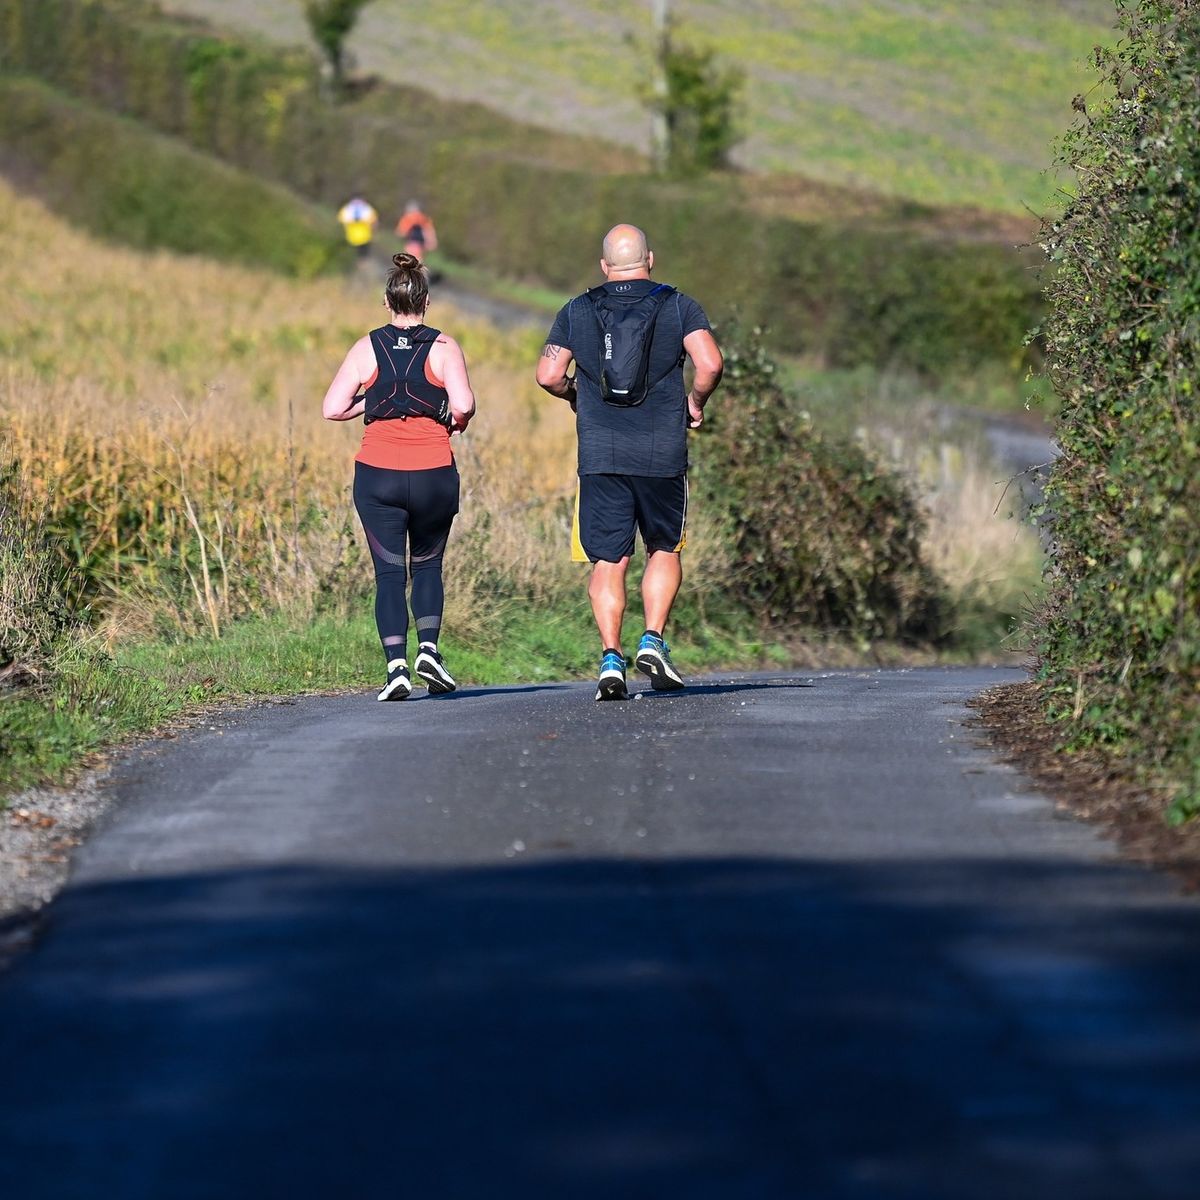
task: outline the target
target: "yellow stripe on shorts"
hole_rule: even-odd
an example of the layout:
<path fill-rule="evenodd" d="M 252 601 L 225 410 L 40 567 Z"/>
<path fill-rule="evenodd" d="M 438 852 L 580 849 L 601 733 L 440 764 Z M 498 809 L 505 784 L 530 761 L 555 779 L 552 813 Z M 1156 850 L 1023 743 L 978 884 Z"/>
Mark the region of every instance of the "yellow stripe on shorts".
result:
<path fill-rule="evenodd" d="M 684 512 L 679 541 L 676 546 L 674 552 L 680 552 L 686 547 L 687 541 L 686 530 L 688 506 L 689 506 L 690 492 L 686 475 L 684 479 L 685 487 Z"/>
<path fill-rule="evenodd" d="M 579 509 L 580 503 L 580 493 L 578 483 L 577 487 L 571 531 L 571 562 L 588 563 L 589 559 L 582 545 L 580 534 Z"/>

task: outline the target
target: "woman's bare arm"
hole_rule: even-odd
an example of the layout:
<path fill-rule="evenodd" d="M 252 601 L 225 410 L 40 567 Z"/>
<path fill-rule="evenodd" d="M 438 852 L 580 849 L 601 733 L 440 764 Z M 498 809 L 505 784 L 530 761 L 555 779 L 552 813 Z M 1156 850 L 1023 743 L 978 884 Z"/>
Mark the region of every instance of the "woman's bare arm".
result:
<path fill-rule="evenodd" d="M 350 349 L 323 398 L 322 411 L 324 419 L 334 421 L 351 420 L 363 415 L 365 400 L 357 395 L 360 388 L 370 382 L 363 375 L 363 349 L 371 354 L 372 370 L 374 370 L 373 357 L 369 344 L 369 338 L 363 338 Z"/>
<path fill-rule="evenodd" d="M 476 412 L 476 402 L 470 382 L 463 352 L 457 342 L 447 335 L 442 335 L 437 344 L 439 362 L 431 364 L 442 379 L 447 392 L 455 431 L 464 431 Z"/>

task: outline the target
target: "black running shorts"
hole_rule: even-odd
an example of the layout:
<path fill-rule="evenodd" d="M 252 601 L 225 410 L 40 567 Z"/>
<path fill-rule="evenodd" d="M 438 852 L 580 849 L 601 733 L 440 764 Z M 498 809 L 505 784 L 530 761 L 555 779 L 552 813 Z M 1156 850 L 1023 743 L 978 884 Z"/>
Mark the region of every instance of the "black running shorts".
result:
<path fill-rule="evenodd" d="M 633 554 L 636 533 L 640 532 L 648 554 L 660 550 L 678 552 L 684 548 L 688 497 L 686 474 L 668 478 L 628 475 L 588 474 L 579 477 L 578 532 L 584 553 L 589 561 L 616 562 Z"/>

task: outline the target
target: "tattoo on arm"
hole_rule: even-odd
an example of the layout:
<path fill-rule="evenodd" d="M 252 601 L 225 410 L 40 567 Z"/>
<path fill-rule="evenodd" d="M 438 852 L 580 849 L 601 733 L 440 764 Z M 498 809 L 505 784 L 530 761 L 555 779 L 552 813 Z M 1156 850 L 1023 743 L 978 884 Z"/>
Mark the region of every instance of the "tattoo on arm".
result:
<path fill-rule="evenodd" d="M 544 347 L 541 357 L 552 359 L 556 359 L 561 351 L 562 347 L 548 342 Z"/>

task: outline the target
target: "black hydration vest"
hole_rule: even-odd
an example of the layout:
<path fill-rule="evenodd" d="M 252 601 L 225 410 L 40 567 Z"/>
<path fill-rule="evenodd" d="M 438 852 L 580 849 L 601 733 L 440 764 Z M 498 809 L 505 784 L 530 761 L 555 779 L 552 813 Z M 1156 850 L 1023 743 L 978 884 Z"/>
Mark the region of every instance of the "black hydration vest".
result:
<path fill-rule="evenodd" d="M 421 325 L 408 328 L 401 328 L 388 324 L 369 333 L 378 369 L 376 380 L 365 391 L 364 425 L 380 420 L 428 417 L 448 427 L 452 424 L 447 390 L 428 382 L 425 371 L 429 352 L 441 331 Z"/>
<path fill-rule="evenodd" d="M 616 302 L 603 285 L 591 289 L 586 293 L 597 321 L 600 344 L 600 362 L 594 372 L 590 365 L 579 361 L 578 368 L 598 384 L 603 401 L 615 406 L 628 407 L 640 405 L 652 387 L 683 362 L 683 355 L 657 380 L 648 379 L 649 358 L 655 326 L 662 306 L 676 290 L 672 285 L 660 284 L 635 302 Z"/>

